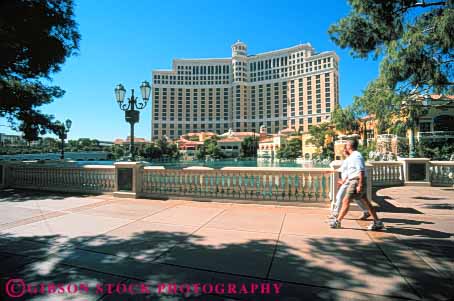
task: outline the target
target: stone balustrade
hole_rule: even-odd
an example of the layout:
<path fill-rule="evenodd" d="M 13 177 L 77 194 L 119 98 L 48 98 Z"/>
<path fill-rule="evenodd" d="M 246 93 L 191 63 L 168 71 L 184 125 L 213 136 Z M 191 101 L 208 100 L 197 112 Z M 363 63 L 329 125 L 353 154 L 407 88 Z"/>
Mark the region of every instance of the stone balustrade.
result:
<path fill-rule="evenodd" d="M 371 166 L 372 182 L 372 186 L 376 187 L 393 186 L 397 186 L 407 184 L 419 183 L 427 182 L 427 185 L 438 186 L 452 186 L 454 182 L 454 161 L 429 161 L 429 159 L 418 158 L 416 159 L 404 159 L 401 161 L 375 161 L 369 162 Z M 405 166 L 413 163 L 411 162 L 421 165 L 427 164 L 427 168 L 420 167 L 422 174 L 425 168 L 427 171 L 427 176 L 416 182 L 412 177 L 413 170 L 412 170 Z"/>
<path fill-rule="evenodd" d="M 430 161 L 430 174 L 431 182 L 433 186 L 450 186 L 454 185 L 454 161 Z"/>
<path fill-rule="evenodd" d="M 142 193 L 149 195 L 173 195 L 203 198 L 245 199 L 256 200 L 308 202 L 318 202 L 329 201 L 330 197 L 331 177 L 334 171 L 330 168 L 270 168 L 228 167 L 221 169 L 194 169 L 170 170 L 145 167 L 143 172 Z"/>
<path fill-rule="evenodd" d="M 4 179 L 4 185 L 8 187 L 43 190 L 58 191 L 66 192 L 66 191 L 87 193 L 85 192 L 110 192 L 114 191 L 115 185 L 115 170 L 113 166 L 94 165 L 81 167 L 73 166 L 66 166 L 35 164 L 12 164 L 5 166 L 6 173 Z"/>
<path fill-rule="evenodd" d="M 321 168 L 227 167 L 220 169 L 203 168 L 171 169 L 147 166 L 137 162 L 119 162 L 115 166 L 97 165 L 79 166 L 68 164 L 0 163 L 0 188 L 6 187 L 81 193 L 112 193 L 119 197 L 165 197 L 172 196 L 193 198 L 228 199 L 284 202 L 327 202 L 334 199 L 337 190 L 336 181 L 339 176 L 337 169 L 342 161 L 333 161 L 330 168 Z M 450 176 L 454 175 L 454 161 L 428 161 L 428 159 L 405 159 L 401 161 L 368 162 L 368 196 L 372 197 L 372 187 L 378 187 L 402 185 L 419 185 L 450 186 L 454 184 Z M 416 170 L 422 172 L 427 171 L 423 181 L 412 181 L 411 174 L 415 169 L 409 164 L 418 164 Z"/>
<path fill-rule="evenodd" d="M 377 162 L 371 161 L 373 162 L 369 162 L 370 166 L 369 173 L 369 178 L 371 176 L 372 186 L 376 187 L 393 186 L 403 185 L 404 181 L 403 164 L 398 161 L 375 161 Z"/>

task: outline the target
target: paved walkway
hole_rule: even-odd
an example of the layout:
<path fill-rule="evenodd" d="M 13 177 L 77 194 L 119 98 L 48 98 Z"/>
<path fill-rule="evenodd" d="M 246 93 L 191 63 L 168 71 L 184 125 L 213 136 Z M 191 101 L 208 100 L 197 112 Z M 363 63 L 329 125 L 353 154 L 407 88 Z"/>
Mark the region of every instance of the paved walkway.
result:
<path fill-rule="evenodd" d="M 0 300 L 282 300 L 423 300 L 445 300 L 454 297 L 454 190 L 449 188 L 397 187 L 379 190 L 375 199 L 387 229 L 381 232 L 365 232 L 368 222 L 356 221 L 359 211 L 353 211 L 343 223 L 343 229 L 329 229 L 326 219 L 329 209 L 285 206 L 238 204 L 173 200 L 115 199 L 110 196 L 75 196 L 8 190 L 0 191 Z M 39 287 L 33 286 L 22 298 L 12 299 L 8 297 L 5 288 L 10 278 L 20 278 L 27 284 L 48 283 L 79 284 L 78 293 L 42 295 Z M 140 283 L 147 283 L 142 289 L 145 294 L 130 295 L 122 290 L 128 288 L 139 293 Z M 271 294 L 261 296 L 260 291 L 270 288 Z M 12 293 L 21 292 L 19 281 Z M 199 291 L 194 284 L 206 284 Z M 187 292 L 174 294 L 173 288 Z M 69 290 L 73 292 L 77 289 L 73 285 Z M 276 296 L 276 287 L 281 289 Z M 85 292 L 83 284 L 89 287 Z"/>

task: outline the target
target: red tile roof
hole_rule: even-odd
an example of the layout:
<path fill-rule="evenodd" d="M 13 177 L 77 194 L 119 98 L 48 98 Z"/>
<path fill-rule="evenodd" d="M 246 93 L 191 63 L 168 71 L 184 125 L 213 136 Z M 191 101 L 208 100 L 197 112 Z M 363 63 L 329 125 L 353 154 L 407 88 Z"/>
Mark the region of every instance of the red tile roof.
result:
<path fill-rule="evenodd" d="M 435 100 L 444 99 L 454 99 L 454 95 L 449 95 L 435 94 L 431 94 L 430 97 Z"/>
<path fill-rule="evenodd" d="M 256 135 L 254 136 L 259 136 L 259 133 L 249 132 L 232 132 L 232 136 L 237 137 L 247 137 L 252 136 Z"/>
<path fill-rule="evenodd" d="M 282 133 L 286 133 L 291 132 L 291 133 L 295 132 L 295 129 L 291 128 L 287 128 L 280 131 Z"/>
<path fill-rule="evenodd" d="M 237 142 L 241 142 L 243 140 L 238 137 L 228 137 L 221 139 L 216 142 L 220 143 Z"/>
<path fill-rule="evenodd" d="M 273 138 L 267 138 L 260 140 L 259 143 L 268 143 L 273 142 Z"/>
<path fill-rule="evenodd" d="M 126 140 L 119 138 L 115 139 L 113 143 L 116 144 L 122 144 L 129 143 L 130 141 L 130 137 L 129 135 L 126 139 Z M 151 143 L 148 141 L 144 138 L 135 137 L 134 140 L 134 142 L 139 143 Z"/>

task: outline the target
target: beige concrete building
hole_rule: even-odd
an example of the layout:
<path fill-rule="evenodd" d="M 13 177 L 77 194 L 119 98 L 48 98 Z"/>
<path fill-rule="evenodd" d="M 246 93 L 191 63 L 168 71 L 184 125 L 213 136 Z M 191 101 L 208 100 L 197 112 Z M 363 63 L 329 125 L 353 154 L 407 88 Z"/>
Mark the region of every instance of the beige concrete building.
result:
<path fill-rule="evenodd" d="M 247 55 L 247 45 L 238 40 L 232 47 L 232 56 L 228 58 L 196 59 L 174 59 L 172 70 L 154 70 L 152 75 L 153 79 L 152 106 L 152 140 L 165 136 L 174 139 L 188 132 L 198 132 L 209 131 L 221 134 L 231 128 L 235 131 L 253 131 L 258 132 L 261 125 L 265 125 L 270 135 L 286 128 L 293 128 L 307 131 L 309 126 L 325 121 L 330 118 L 330 113 L 338 102 L 338 56 L 332 51 L 317 53 L 310 44 L 301 44 L 293 47 L 252 55 Z"/>

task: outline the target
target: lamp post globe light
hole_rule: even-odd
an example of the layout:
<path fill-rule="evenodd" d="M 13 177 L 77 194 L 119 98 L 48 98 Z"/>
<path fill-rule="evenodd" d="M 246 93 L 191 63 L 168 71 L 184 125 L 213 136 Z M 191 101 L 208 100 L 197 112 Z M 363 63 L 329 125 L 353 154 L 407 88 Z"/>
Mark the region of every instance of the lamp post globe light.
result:
<path fill-rule="evenodd" d="M 115 97 L 118 104 L 121 110 L 125 111 L 125 119 L 130 125 L 130 133 L 129 156 L 128 161 L 135 161 L 134 134 L 134 125 L 139 122 L 139 110 L 144 109 L 146 106 L 150 96 L 151 90 L 151 86 L 147 81 L 143 81 L 140 86 L 140 89 L 143 101 L 140 101 L 139 98 L 134 96 L 134 89 L 131 89 L 131 97 L 127 99 L 127 102 L 123 101 L 125 100 L 126 90 L 122 84 L 118 84 L 115 89 Z"/>
<path fill-rule="evenodd" d="M 61 152 L 60 159 L 63 160 L 64 160 L 64 147 L 65 139 L 67 139 L 67 134 L 71 128 L 72 122 L 70 119 L 66 119 L 65 123 L 60 122 L 62 121 L 57 120 L 55 123 L 55 124 L 57 128 L 57 134 L 59 138 L 61 141 Z"/>

